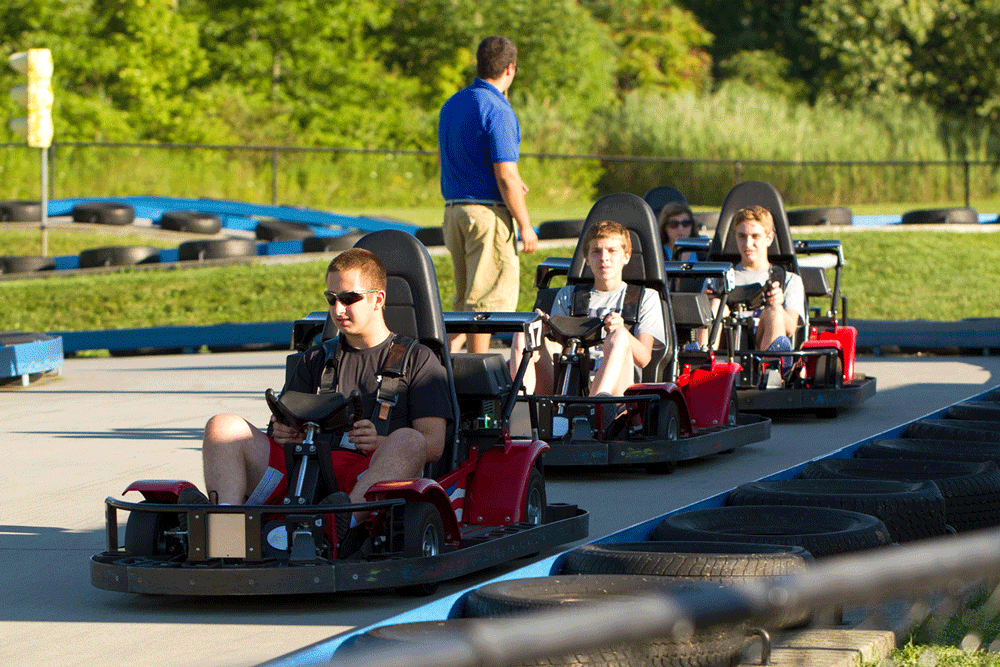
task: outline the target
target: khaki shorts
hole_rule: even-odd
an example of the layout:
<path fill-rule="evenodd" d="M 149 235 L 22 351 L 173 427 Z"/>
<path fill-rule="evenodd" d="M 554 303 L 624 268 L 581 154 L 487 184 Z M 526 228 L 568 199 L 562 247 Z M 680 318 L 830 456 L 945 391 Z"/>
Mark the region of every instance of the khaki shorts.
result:
<path fill-rule="evenodd" d="M 516 239 L 512 218 L 506 207 L 467 204 L 446 206 L 443 225 L 444 240 L 452 258 L 455 282 L 454 311 L 489 312 L 516 311 L 519 292 L 519 264 L 516 248 Z"/>

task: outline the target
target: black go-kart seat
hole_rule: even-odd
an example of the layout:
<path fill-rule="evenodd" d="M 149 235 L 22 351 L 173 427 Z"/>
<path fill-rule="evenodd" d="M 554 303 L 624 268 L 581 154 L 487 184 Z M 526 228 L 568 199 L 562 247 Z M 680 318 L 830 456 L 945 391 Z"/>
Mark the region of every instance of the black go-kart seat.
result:
<path fill-rule="evenodd" d="M 654 349 L 650 362 L 642 371 L 642 382 L 660 382 L 676 377 L 676 337 L 665 277 L 662 248 L 659 237 L 656 218 L 651 208 L 642 198 L 630 193 L 617 193 L 603 197 L 595 203 L 587 216 L 581 236 L 573 255 L 567 277 L 567 285 L 593 284 L 593 275 L 585 261 L 587 249 L 583 241 L 592 226 L 604 220 L 614 220 L 630 231 L 632 250 L 630 259 L 623 271 L 623 278 L 626 283 L 638 285 L 652 289 L 659 295 L 665 328 L 664 337 L 665 345 L 663 349 Z"/>
<path fill-rule="evenodd" d="M 437 478 L 454 468 L 459 461 L 457 421 L 459 410 L 450 355 L 445 330 L 435 268 L 425 246 L 411 234 L 397 230 L 380 230 L 366 235 L 357 241 L 354 247 L 366 249 L 376 255 L 383 264 L 387 275 L 385 313 L 386 323 L 391 331 L 414 339 L 430 348 L 439 358 L 446 371 L 453 417 L 447 424 L 444 452 L 438 461 L 427 465 L 424 476 Z M 313 342 L 326 341 L 338 335 L 338 329 L 327 312 L 321 333 Z"/>
<path fill-rule="evenodd" d="M 782 196 L 771 184 L 761 181 L 744 181 L 733 187 L 728 194 L 723 204 L 715 234 L 709 247 L 708 260 L 730 262 L 735 266 L 741 259 L 732 219 L 739 210 L 755 205 L 763 206 L 771 213 L 774 223 L 774 239 L 768 249 L 768 259 L 770 263 L 799 275 L 799 269 Z M 803 322 L 800 326 L 793 343 L 797 347 L 801 344 L 809 322 Z M 804 303 L 803 310 L 808 318 L 808 304 Z"/>
<path fill-rule="evenodd" d="M 643 195 L 643 199 L 650 207 L 657 218 L 666 204 L 670 203 L 679 202 L 687 206 L 687 200 L 681 191 L 674 187 L 665 185 L 653 187 Z"/>

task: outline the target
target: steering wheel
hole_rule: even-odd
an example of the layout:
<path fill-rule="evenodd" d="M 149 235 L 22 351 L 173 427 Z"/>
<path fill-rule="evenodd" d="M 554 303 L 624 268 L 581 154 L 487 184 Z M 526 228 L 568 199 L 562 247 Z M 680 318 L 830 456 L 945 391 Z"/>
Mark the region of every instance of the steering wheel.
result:
<path fill-rule="evenodd" d="M 786 271 L 782 266 L 771 265 L 767 284 L 755 283 L 751 284 L 738 286 L 726 294 L 726 303 L 732 309 L 736 306 L 742 305 L 746 310 L 754 310 L 764 305 L 770 289 L 770 283 L 777 282 L 781 285 L 785 284 Z"/>
<path fill-rule="evenodd" d="M 349 398 L 339 393 L 314 394 L 292 391 L 286 391 L 279 399 L 270 388 L 265 391 L 265 399 L 270 410 L 280 422 L 301 431 L 307 423 L 315 423 L 319 428 L 319 432 L 328 433 L 343 431 L 351 426 L 361 411 L 361 395 L 355 391 Z"/>
<path fill-rule="evenodd" d="M 603 320 L 597 317 L 585 316 L 568 316 L 559 315 L 550 317 L 548 321 L 551 337 L 564 348 L 574 340 L 582 347 L 591 347 L 600 343 L 601 339 L 601 331 L 603 327 Z"/>

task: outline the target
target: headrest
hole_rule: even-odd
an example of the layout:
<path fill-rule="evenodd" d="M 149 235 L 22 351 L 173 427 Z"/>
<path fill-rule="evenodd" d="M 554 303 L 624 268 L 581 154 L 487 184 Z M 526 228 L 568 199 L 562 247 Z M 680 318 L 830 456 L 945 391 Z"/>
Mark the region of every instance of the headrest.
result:
<path fill-rule="evenodd" d="M 722 207 L 714 236 L 709 249 L 709 259 L 716 261 L 731 261 L 735 264 L 741 260 L 735 234 L 732 229 L 732 222 L 735 215 L 741 209 L 756 205 L 761 206 L 769 210 L 774 221 L 775 238 L 768 250 L 768 257 L 779 259 L 797 273 L 797 264 L 787 216 L 781 195 L 772 185 L 762 181 L 744 181 L 733 187 L 727 195 Z"/>
<path fill-rule="evenodd" d="M 593 276 L 585 261 L 587 249 L 583 242 L 592 226 L 604 220 L 615 220 L 629 230 L 632 243 L 632 253 L 629 262 L 623 270 L 623 278 L 627 282 L 658 290 L 665 295 L 665 287 L 662 250 L 656 220 L 651 208 L 642 198 L 630 193 L 616 193 L 604 197 L 594 204 L 587 217 L 569 269 L 567 280 L 570 284 L 592 282 Z"/>
<path fill-rule="evenodd" d="M 671 186 L 655 186 L 643 195 L 643 199 L 649 205 L 653 212 L 654 216 L 658 217 L 661 211 L 666 204 L 676 202 L 683 203 L 686 207 L 688 204 L 686 198 L 680 190 Z"/>

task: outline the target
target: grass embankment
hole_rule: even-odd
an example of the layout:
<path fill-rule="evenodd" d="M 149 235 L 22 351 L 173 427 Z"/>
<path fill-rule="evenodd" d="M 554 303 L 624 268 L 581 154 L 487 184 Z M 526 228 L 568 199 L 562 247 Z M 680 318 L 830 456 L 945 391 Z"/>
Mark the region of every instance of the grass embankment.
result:
<path fill-rule="evenodd" d="M 301 264 L 238 266 L 177 270 L 127 271 L 113 274 L 57 277 L 0 282 L 0 302 L 4 303 L 0 329 L 34 331 L 108 329 L 172 325 L 201 325 L 228 322 L 291 320 L 307 312 L 321 308 L 325 259 Z M 992 233 L 958 233 L 919 231 L 864 231 L 835 234 L 796 234 L 797 238 L 825 238 L 840 236 L 848 262 L 843 279 L 843 292 L 848 296 L 850 317 L 861 319 L 924 319 L 944 321 L 997 316 L 992 292 L 1000 281 L 1000 238 Z M 533 302 L 535 266 L 546 256 L 570 256 L 572 246 L 521 256 L 521 285 L 518 310 L 529 310 Z M 50 239 L 53 254 L 67 254 L 89 247 L 128 243 L 121 237 L 96 243 L 76 235 L 64 239 L 54 233 Z M 449 310 L 453 292 L 453 274 L 448 256 L 434 257 L 444 307 Z M 0 233 L 0 254 L 17 254 L 13 232 Z"/>

